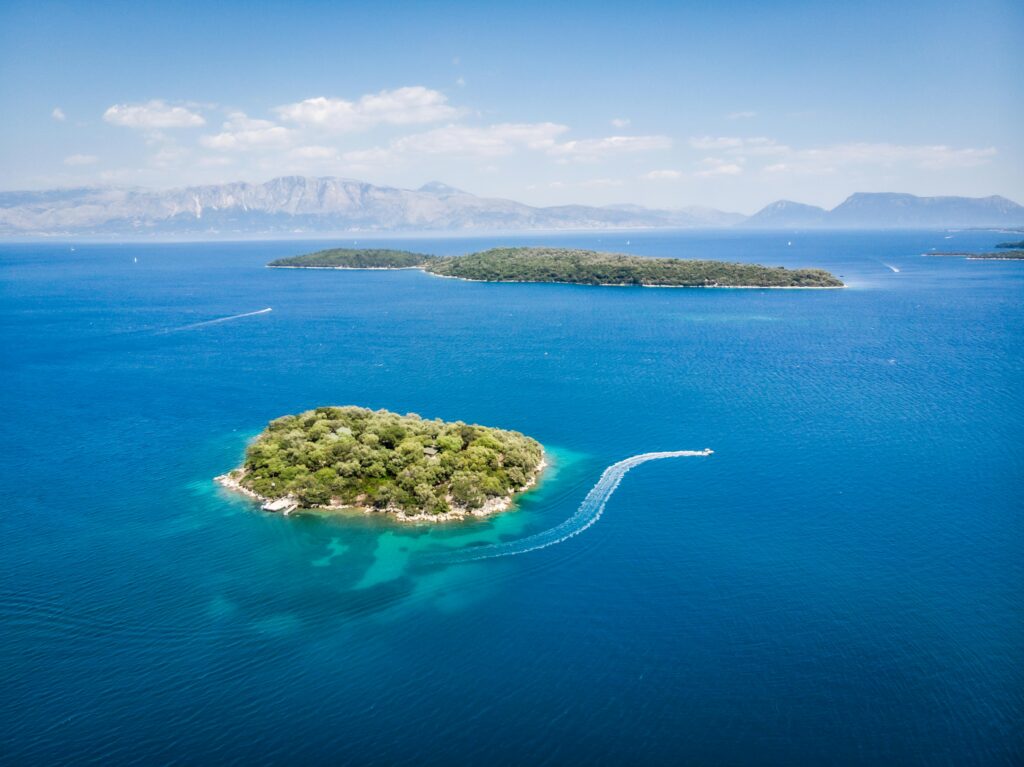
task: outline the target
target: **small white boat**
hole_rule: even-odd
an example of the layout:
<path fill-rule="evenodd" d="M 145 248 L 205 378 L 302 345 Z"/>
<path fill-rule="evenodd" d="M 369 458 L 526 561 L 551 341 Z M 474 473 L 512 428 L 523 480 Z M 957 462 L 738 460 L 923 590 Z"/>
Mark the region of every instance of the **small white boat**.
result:
<path fill-rule="evenodd" d="M 290 496 L 278 499 L 264 503 L 261 508 L 265 511 L 276 513 L 281 513 L 284 515 L 288 515 L 298 507 L 298 501 L 293 497 Z"/>

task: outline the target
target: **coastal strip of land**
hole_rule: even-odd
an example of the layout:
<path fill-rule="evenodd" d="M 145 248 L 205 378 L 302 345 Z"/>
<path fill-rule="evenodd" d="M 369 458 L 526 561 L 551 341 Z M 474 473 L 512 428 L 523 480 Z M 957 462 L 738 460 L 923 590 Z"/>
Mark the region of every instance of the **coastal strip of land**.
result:
<path fill-rule="evenodd" d="M 378 250 L 334 249 L 272 261 L 268 266 L 274 268 L 345 269 L 420 269 L 431 275 L 480 282 L 571 284 L 610 287 L 741 288 L 841 288 L 846 286 L 839 278 L 822 269 L 794 269 L 764 266 L 759 264 L 692 259 L 654 258 L 577 249 L 541 247 L 493 248 L 461 256 L 441 257 L 404 251 Z"/>
<path fill-rule="evenodd" d="M 922 255 L 932 257 L 955 257 L 964 258 L 967 260 L 982 260 L 1015 261 L 1024 260 L 1024 249 L 1016 250 L 1010 250 L 987 252 L 945 251 L 935 251 L 922 254 Z"/>

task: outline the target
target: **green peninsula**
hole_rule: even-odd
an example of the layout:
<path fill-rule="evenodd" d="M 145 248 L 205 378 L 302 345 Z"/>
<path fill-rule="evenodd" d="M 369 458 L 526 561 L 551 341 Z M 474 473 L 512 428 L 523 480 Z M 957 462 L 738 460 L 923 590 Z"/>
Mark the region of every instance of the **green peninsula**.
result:
<path fill-rule="evenodd" d="M 391 513 L 399 519 L 437 521 L 491 514 L 509 509 L 514 495 L 532 486 L 546 466 L 543 449 L 539 442 L 518 432 L 462 423 L 423 419 L 417 414 L 400 415 L 392 412 L 348 406 L 325 407 L 276 419 L 249 445 L 242 466 L 215 479 L 222 485 L 262 502 L 264 510 L 289 512 L 297 508 L 350 509 Z"/>
<path fill-rule="evenodd" d="M 440 257 L 392 250 L 329 250 L 270 262 L 270 267 L 315 268 L 372 268 L 381 269 L 418 268 L 435 275 L 477 281 L 559 283 L 608 286 L 677 287 L 810 288 L 832 288 L 845 287 L 841 280 L 821 269 L 791 269 L 746 263 L 670 258 L 652 258 L 576 249 L 540 247 L 497 248 L 457 257 Z"/>
<path fill-rule="evenodd" d="M 1024 250 L 1007 250 L 1005 251 L 977 253 L 976 252 L 954 251 L 944 252 L 938 251 L 922 254 L 927 256 L 942 257 L 960 257 L 969 260 L 1024 260 Z"/>
<path fill-rule="evenodd" d="M 994 245 L 998 249 L 1024 249 L 1024 240 L 1019 241 L 1004 242 Z"/>
<path fill-rule="evenodd" d="M 271 262 L 267 266 L 274 268 L 315 268 L 348 269 L 403 269 L 420 267 L 428 261 L 435 260 L 434 256 L 407 251 L 387 249 L 356 249 L 339 248 L 319 251 L 309 254 L 279 259 Z"/>

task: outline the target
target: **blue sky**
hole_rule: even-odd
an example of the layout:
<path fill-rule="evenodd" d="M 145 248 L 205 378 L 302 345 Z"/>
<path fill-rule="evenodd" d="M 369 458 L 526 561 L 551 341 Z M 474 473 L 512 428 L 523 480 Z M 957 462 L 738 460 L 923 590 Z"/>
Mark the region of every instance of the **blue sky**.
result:
<path fill-rule="evenodd" d="M 611 3 L 393 3 L 24 3 L 7 1 L 0 16 L 0 189 L 25 189 L 100 184 L 164 187 L 237 180 L 260 181 L 283 174 L 339 175 L 410 188 L 435 179 L 475 192 L 539 204 L 628 202 L 663 207 L 699 204 L 748 213 L 779 197 L 832 206 L 854 191 L 905 191 L 921 194 L 1005 195 L 1024 203 L 1024 55 L 1024 3 L 825 3 L 819 2 Z"/>

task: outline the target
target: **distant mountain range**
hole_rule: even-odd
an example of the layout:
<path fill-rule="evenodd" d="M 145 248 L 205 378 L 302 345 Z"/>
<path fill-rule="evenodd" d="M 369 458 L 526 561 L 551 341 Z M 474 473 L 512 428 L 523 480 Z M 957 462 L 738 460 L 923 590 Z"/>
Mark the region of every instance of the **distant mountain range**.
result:
<path fill-rule="evenodd" d="M 773 203 L 741 222 L 741 226 L 759 228 L 939 228 L 1020 226 L 1024 221 L 1024 207 L 1004 197 L 969 198 L 952 196 L 942 197 L 920 197 L 908 194 L 888 193 L 855 193 L 831 210 L 784 200 Z"/>
<path fill-rule="evenodd" d="M 88 188 L 0 193 L 0 237 L 108 236 L 129 237 L 309 235 L 383 231 L 548 230 L 640 228 L 752 227 L 797 229 L 812 228 L 904 228 L 999 227 L 1024 225 L 1024 207 L 1004 198 L 920 197 L 903 194 L 855 194 L 832 210 L 781 200 L 748 217 L 695 205 L 667 211 L 632 205 L 536 207 L 505 199 L 480 197 L 435 181 L 413 190 L 382 186 L 341 178 L 281 177 L 261 184 L 233 183 L 160 191 L 131 188 Z"/>

